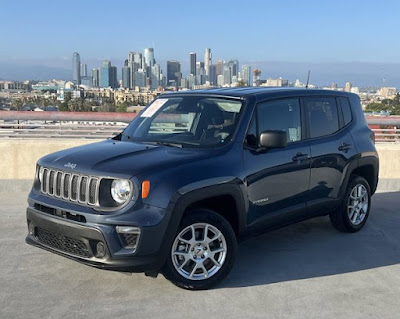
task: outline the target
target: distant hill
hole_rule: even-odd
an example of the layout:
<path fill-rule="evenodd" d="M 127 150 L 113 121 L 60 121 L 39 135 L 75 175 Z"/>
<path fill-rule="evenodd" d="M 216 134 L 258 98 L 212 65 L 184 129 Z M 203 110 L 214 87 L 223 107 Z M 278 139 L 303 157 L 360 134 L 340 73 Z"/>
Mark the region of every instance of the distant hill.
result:
<path fill-rule="evenodd" d="M 66 69 L 57 67 L 51 67 L 40 65 L 21 65 L 13 63 L 9 63 L 0 61 L 0 80 L 13 80 L 17 81 L 30 80 L 48 80 L 53 79 L 70 80 L 72 77 L 71 70 Z"/>

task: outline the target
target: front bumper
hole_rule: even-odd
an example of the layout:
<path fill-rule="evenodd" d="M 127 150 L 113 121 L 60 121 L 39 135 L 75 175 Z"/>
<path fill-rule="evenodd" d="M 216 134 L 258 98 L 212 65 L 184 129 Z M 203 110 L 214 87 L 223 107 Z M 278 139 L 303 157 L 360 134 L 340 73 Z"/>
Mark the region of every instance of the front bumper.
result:
<path fill-rule="evenodd" d="M 122 271 L 137 272 L 151 272 L 158 271 L 162 266 L 165 259 L 165 255 L 162 248 L 169 218 L 166 214 L 160 214 L 160 219 L 152 222 L 143 220 L 143 210 L 151 216 L 150 209 L 156 210 L 158 215 L 160 209 L 147 206 L 142 207 L 137 211 L 125 212 L 124 214 L 96 216 L 92 214 L 80 214 L 84 217 L 84 222 L 69 220 L 59 216 L 50 215 L 45 211 L 41 211 L 30 197 L 27 218 L 29 233 L 25 241 L 31 245 L 42 248 L 85 264 L 99 268 Z M 130 249 L 125 247 L 120 235 L 115 229 L 118 225 L 139 227 L 141 231 L 136 249 Z M 99 242 L 103 244 L 104 251 L 99 256 L 98 247 Z M 65 202 L 60 204 L 66 206 Z M 68 208 L 62 206 L 63 210 Z"/>

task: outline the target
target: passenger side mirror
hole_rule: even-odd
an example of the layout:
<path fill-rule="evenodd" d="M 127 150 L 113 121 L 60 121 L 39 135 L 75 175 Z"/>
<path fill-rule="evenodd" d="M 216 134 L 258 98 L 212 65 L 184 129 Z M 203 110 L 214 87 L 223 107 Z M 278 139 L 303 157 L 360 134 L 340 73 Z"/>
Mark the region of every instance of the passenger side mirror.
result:
<path fill-rule="evenodd" d="M 273 148 L 282 148 L 286 147 L 287 143 L 287 133 L 284 131 L 273 130 L 269 130 L 261 133 L 259 139 L 259 146 L 262 148 L 268 149 Z"/>

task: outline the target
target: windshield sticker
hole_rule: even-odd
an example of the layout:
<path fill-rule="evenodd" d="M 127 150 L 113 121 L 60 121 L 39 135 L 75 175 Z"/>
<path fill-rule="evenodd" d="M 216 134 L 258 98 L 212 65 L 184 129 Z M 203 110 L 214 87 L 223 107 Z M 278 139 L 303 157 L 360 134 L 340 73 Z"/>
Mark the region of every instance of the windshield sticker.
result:
<path fill-rule="evenodd" d="M 167 99 L 156 99 L 141 115 L 141 117 L 151 117 L 169 100 Z"/>

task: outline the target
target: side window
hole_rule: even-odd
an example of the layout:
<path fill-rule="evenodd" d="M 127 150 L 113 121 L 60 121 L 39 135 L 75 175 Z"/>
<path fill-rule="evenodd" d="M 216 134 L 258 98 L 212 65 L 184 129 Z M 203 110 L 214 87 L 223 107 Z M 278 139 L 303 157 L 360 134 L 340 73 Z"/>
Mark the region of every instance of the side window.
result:
<path fill-rule="evenodd" d="M 340 97 L 340 103 L 343 115 L 344 122 L 344 126 L 348 125 L 352 120 L 352 118 L 351 107 L 348 99 L 343 97 Z"/>
<path fill-rule="evenodd" d="M 280 99 L 282 100 L 277 100 L 265 102 L 258 105 L 257 113 L 258 123 L 258 134 L 264 131 L 271 130 L 281 130 L 286 132 L 288 142 L 293 142 L 301 140 L 301 125 L 300 104 L 298 99 Z"/>
<path fill-rule="evenodd" d="M 325 98 L 308 98 L 304 99 L 310 128 L 310 137 L 313 138 L 329 135 L 339 130 L 338 111 L 335 98 Z"/>

